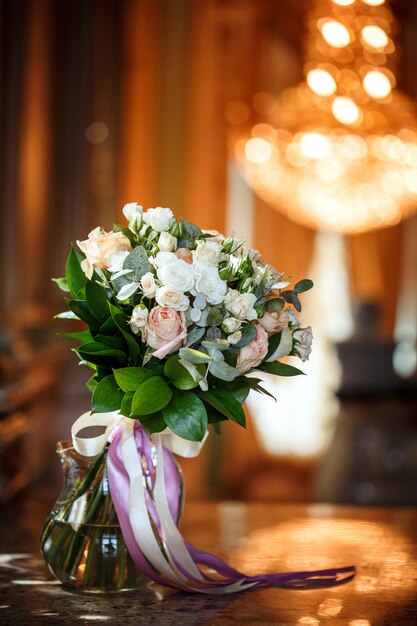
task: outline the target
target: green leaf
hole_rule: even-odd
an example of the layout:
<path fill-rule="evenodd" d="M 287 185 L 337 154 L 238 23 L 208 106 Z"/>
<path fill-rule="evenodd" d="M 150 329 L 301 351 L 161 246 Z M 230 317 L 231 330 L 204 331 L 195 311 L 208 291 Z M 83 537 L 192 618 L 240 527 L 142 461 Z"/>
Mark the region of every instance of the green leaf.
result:
<path fill-rule="evenodd" d="M 70 289 L 66 277 L 61 277 L 59 278 L 52 278 L 51 280 L 57 284 L 58 286 L 62 291 L 70 293 Z"/>
<path fill-rule="evenodd" d="M 128 275 L 130 279 L 129 282 L 136 281 L 134 282 L 139 282 L 143 275 L 150 271 L 151 271 L 151 267 L 146 250 L 142 245 L 138 245 L 138 246 L 134 248 L 132 252 L 128 255 L 124 261 L 123 266 L 124 269 L 129 269 L 133 270 L 133 274 Z"/>
<path fill-rule="evenodd" d="M 154 376 L 149 378 L 139 385 L 135 393 L 132 403 L 132 415 L 137 416 L 148 415 L 159 411 L 165 408 L 172 398 L 172 391 L 164 380 L 158 376 Z"/>
<path fill-rule="evenodd" d="M 281 339 L 281 332 L 278 332 L 269 337 L 268 346 L 268 351 L 263 361 L 267 361 L 274 353 L 277 349 L 280 343 Z"/>
<path fill-rule="evenodd" d="M 229 419 L 239 424 L 244 427 L 246 426 L 246 417 L 241 405 L 232 394 L 222 389 L 213 388 L 209 391 L 203 392 L 199 392 L 199 397 Z"/>
<path fill-rule="evenodd" d="M 204 404 L 196 394 L 190 391 L 184 392 L 175 392 L 169 404 L 162 411 L 167 426 L 177 435 L 185 439 L 193 441 L 201 441 L 206 431 L 208 422 L 207 413 Z"/>
<path fill-rule="evenodd" d="M 222 322 L 224 318 L 224 312 L 223 314 L 221 307 L 212 306 L 208 308 L 207 323 L 208 326 L 219 326 Z"/>
<path fill-rule="evenodd" d="M 93 375 L 85 384 L 88 389 L 93 393 L 99 381 L 97 380 L 96 375 Z"/>
<path fill-rule="evenodd" d="M 177 388 L 183 390 L 189 390 L 194 388 L 198 385 L 198 381 L 194 380 L 190 372 L 179 362 L 180 358 L 179 355 L 174 355 L 168 359 L 164 367 L 164 373 L 166 377 L 170 379 L 171 383 Z M 204 365 L 199 365 L 196 368 L 203 378 L 205 369 Z"/>
<path fill-rule="evenodd" d="M 80 319 L 86 323 L 93 329 L 98 329 L 98 322 L 91 313 L 85 300 L 68 300 L 67 302 L 68 306 L 75 315 Z"/>
<path fill-rule="evenodd" d="M 309 279 L 303 279 L 295 284 L 294 289 L 295 293 L 299 294 L 307 291 L 311 289 L 314 285 L 313 281 Z"/>
<path fill-rule="evenodd" d="M 136 367 L 124 367 L 126 368 L 115 369 L 114 374 L 116 381 L 121 389 L 126 392 L 135 392 L 140 384 L 155 375 L 146 368 Z"/>
<path fill-rule="evenodd" d="M 128 349 L 130 358 L 134 361 L 140 354 L 140 348 L 136 340 L 130 332 L 129 327 L 124 314 L 123 311 L 116 306 L 109 302 L 109 307 L 112 318 L 114 322 L 119 329 L 122 334 L 128 345 Z"/>
<path fill-rule="evenodd" d="M 255 339 L 257 334 L 256 327 L 254 324 L 247 324 L 242 326 L 239 330 L 241 331 L 242 335 L 241 339 L 236 344 L 232 344 L 234 348 L 240 349 L 250 343 Z"/>
<path fill-rule="evenodd" d="M 110 317 L 110 313 L 108 304 L 108 300 L 105 288 L 99 285 L 94 281 L 87 281 L 85 287 L 86 299 L 88 307 L 92 315 L 102 324 Z"/>
<path fill-rule="evenodd" d="M 86 277 L 80 265 L 85 257 L 80 251 L 73 247 L 72 246 L 66 265 L 66 278 L 70 292 L 74 299 L 79 299 L 83 295 L 86 282 Z"/>
<path fill-rule="evenodd" d="M 129 392 L 125 394 L 121 403 L 120 412 L 123 416 L 130 417 L 131 413 L 131 407 L 134 394 L 133 392 Z"/>
<path fill-rule="evenodd" d="M 100 333 L 104 335 L 112 335 L 116 333 L 118 333 L 119 329 L 118 327 L 112 318 L 113 317 L 109 317 L 100 327 Z"/>
<path fill-rule="evenodd" d="M 285 301 L 281 298 L 274 298 L 272 299 L 268 299 L 265 304 L 265 308 L 267 312 L 271 313 L 272 312 L 277 312 L 281 311 L 284 307 L 285 305 Z"/>
<path fill-rule="evenodd" d="M 90 355 L 96 355 L 112 357 L 126 359 L 126 354 L 121 350 L 116 349 L 112 348 L 105 344 L 100 342 L 93 341 L 85 344 L 81 345 L 77 350 L 80 354 L 89 356 Z"/>
<path fill-rule="evenodd" d="M 264 362 L 262 363 L 254 369 L 263 371 L 274 375 L 285 376 L 287 377 L 299 375 L 304 375 L 304 372 L 293 366 L 283 363 L 277 361 L 272 363 Z"/>
<path fill-rule="evenodd" d="M 147 430 L 149 434 L 158 433 L 166 429 L 166 424 L 163 416 L 161 412 L 159 412 L 154 414 L 146 416 L 141 416 L 139 420 L 143 427 Z"/>
<path fill-rule="evenodd" d="M 119 336 L 109 335 L 97 334 L 95 337 L 95 341 L 102 343 L 114 349 L 120 350 L 125 352 L 126 345 L 123 339 Z"/>
<path fill-rule="evenodd" d="M 78 341 L 82 343 L 92 342 L 94 339 L 90 331 L 88 330 L 83 330 L 83 331 L 64 333 L 57 333 L 58 336 L 62 338 L 68 339 L 72 341 Z"/>
<path fill-rule="evenodd" d="M 94 389 L 92 400 L 92 413 L 109 412 L 120 409 L 121 404 L 123 397 L 123 392 L 118 387 L 113 375 L 109 375 L 101 380 Z"/>

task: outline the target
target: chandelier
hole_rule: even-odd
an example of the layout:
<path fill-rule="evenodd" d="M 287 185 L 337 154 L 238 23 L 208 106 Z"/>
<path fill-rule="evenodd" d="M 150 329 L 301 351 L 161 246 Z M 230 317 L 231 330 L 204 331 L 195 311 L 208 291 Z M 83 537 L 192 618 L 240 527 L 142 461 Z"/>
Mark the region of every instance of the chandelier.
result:
<path fill-rule="evenodd" d="M 305 82 L 284 91 L 278 100 L 271 98 L 264 108 L 262 120 L 235 142 L 235 153 L 249 185 L 261 198 L 294 221 L 318 229 L 354 233 L 390 226 L 417 210 L 417 121 L 412 100 L 396 89 L 395 62 L 398 55 L 393 38 L 396 25 L 391 11 L 384 0 L 317 0 L 308 18 L 308 33 L 304 66 Z"/>

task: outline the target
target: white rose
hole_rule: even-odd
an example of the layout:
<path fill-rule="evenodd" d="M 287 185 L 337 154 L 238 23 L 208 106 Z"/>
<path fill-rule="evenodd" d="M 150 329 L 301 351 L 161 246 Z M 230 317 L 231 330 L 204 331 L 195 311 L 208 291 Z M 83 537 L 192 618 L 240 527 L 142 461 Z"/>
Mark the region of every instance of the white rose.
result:
<path fill-rule="evenodd" d="M 169 287 L 164 286 L 156 289 L 156 300 L 159 305 L 163 307 L 170 307 L 178 311 L 184 311 L 188 309 L 190 304 L 189 298 L 183 293 L 174 289 L 170 289 Z"/>
<path fill-rule="evenodd" d="M 297 316 L 293 310 L 291 309 L 286 309 L 288 316 L 289 320 L 288 322 L 290 326 L 290 327 L 294 327 L 298 328 L 300 326 L 300 322 Z"/>
<path fill-rule="evenodd" d="M 151 263 L 157 268 L 161 267 L 163 265 L 172 261 L 174 261 L 174 262 L 179 260 L 173 252 L 159 251 L 154 258 L 150 258 Z"/>
<path fill-rule="evenodd" d="M 194 279 L 193 266 L 178 259 L 173 254 L 173 258 L 158 266 L 157 275 L 163 285 L 172 289 L 183 292 L 188 292 L 192 290 L 194 286 Z M 161 254 L 170 254 L 172 253 L 158 253 L 157 258 Z"/>
<path fill-rule="evenodd" d="M 241 320 L 253 320 L 257 318 L 257 314 L 254 305 L 257 299 L 255 294 L 249 293 L 245 293 L 241 294 L 238 290 L 229 289 L 224 301 L 226 309 L 235 317 Z"/>
<path fill-rule="evenodd" d="M 163 231 L 160 234 L 158 241 L 158 246 L 161 251 L 170 252 L 176 249 L 177 245 L 177 238 L 173 236 L 168 232 Z"/>
<path fill-rule="evenodd" d="M 148 298 L 154 298 L 155 296 L 157 286 L 155 282 L 154 275 L 150 272 L 146 272 L 142 277 L 140 281 L 141 286 L 144 296 Z"/>
<path fill-rule="evenodd" d="M 220 260 L 221 250 L 222 252 L 222 247 L 220 244 L 210 240 L 206 241 L 197 241 L 197 249 L 193 251 L 193 259 L 195 263 L 199 261 L 211 266 L 217 266 Z"/>
<path fill-rule="evenodd" d="M 131 317 L 129 321 L 129 324 L 133 333 L 136 334 L 140 333 L 143 334 L 144 333 L 146 324 L 148 319 L 148 315 L 149 311 L 144 305 L 140 304 L 133 309 Z"/>
<path fill-rule="evenodd" d="M 229 317 L 224 320 L 222 324 L 222 329 L 227 333 L 235 333 L 240 327 L 242 323 L 241 320 L 231 317 Z"/>
<path fill-rule="evenodd" d="M 130 229 L 135 233 L 139 227 L 141 223 L 143 211 L 143 207 L 136 202 L 132 202 L 124 205 L 122 211 L 129 224 Z"/>
<path fill-rule="evenodd" d="M 170 227 L 174 221 L 174 217 L 172 211 L 168 208 L 157 207 L 148 209 L 148 211 L 143 214 L 143 219 L 146 224 L 150 226 L 155 230 L 159 232 L 168 231 Z"/>
<path fill-rule="evenodd" d="M 312 350 L 312 343 L 313 335 L 311 327 L 307 327 L 298 329 L 293 332 L 294 346 L 294 352 L 300 357 L 302 361 L 308 360 Z"/>
<path fill-rule="evenodd" d="M 208 303 L 214 305 L 222 303 L 227 290 L 227 283 L 220 278 L 217 267 L 211 266 L 199 262 L 194 265 L 195 283 L 195 291 L 198 293 L 203 293 L 207 298 Z"/>

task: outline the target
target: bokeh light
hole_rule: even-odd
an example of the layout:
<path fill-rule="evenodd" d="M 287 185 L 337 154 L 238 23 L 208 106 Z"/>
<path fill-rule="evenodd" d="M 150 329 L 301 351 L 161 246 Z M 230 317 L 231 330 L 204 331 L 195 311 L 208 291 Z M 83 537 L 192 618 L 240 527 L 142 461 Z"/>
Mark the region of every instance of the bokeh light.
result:
<path fill-rule="evenodd" d="M 354 124 L 358 122 L 360 118 L 360 110 L 356 104 L 351 98 L 342 96 L 335 98 L 332 104 L 332 112 L 335 118 L 340 122 L 344 124 L 350 125 Z"/>
<path fill-rule="evenodd" d="M 383 29 L 378 26 L 374 25 L 368 25 L 363 28 L 361 32 L 361 36 L 364 42 L 369 46 L 377 49 L 381 49 L 388 45 L 389 39 L 386 33 Z"/>
<path fill-rule="evenodd" d="M 351 39 L 350 35 L 348 30 L 342 23 L 335 20 L 327 20 L 320 25 L 320 29 L 324 39 L 330 45 L 336 48 L 342 48 L 346 46 L 350 43 Z"/>
<path fill-rule="evenodd" d="M 272 155 L 272 148 L 270 143 L 264 139 L 257 137 L 255 137 L 248 140 L 245 146 L 245 152 L 246 158 L 250 161 L 255 164 L 259 164 L 264 163 L 268 161 Z"/>
<path fill-rule="evenodd" d="M 307 78 L 307 83 L 314 93 L 323 96 L 328 96 L 333 94 L 336 90 L 337 85 L 335 80 L 331 74 L 327 71 L 322 69 L 313 69 L 308 73 Z"/>
<path fill-rule="evenodd" d="M 364 89 L 369 96 L 376 99 L 380 99 L 384 98 L 389 95 L 392 89 L 391 83 L 388 77 L 383 72 L 376 70 L 370 70 L 365 76 L 363 80 L 363 85 Z"/>

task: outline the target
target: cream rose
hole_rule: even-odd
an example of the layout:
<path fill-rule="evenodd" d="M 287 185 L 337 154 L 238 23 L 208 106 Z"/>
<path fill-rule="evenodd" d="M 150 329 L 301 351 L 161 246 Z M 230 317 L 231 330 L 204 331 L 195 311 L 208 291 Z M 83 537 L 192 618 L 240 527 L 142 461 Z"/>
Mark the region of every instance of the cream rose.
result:
<path fill-rule="evenodd" d="M 185 324 L 185 317 L 183 312 L 179 312 L 169 307 L 163 307 L 157 306 L 151 310 L 148 319 L 145 329 L 145 337 L 146 341 L 150 347 L 155 349 L 152 356 L 161 359 L 177 350 L 183 345 L 187 335 Z"/>
<path fill-rule="evenodd" d="M 192 252 L 194 262 L 200 261 L 208 265 L 212 266 L 216 266 L 219 264 L 222 247 L 220 244 L 210 240 L 206 241 L 197 241 L 197 249 Z"/>
<path fill-rule="evenodd" d="M 165 251 L 170 252 L 176 249 L 177 243 L 177 238 L 173 236 L 168 232 L 163 231 L 160 234 L 158 241 L 158 246 L 160 251 Z"/>
<path fill-rule="evenodd" d="M 241 320 L 231 317 L 225 318 L 221 326 L 224 332 L 229 333 L 234 333 L 240 328 L 242 323 Z"/>
<path fill-rule="evenodd" d="M 129 324 L 133 333 L 137 335 L 140 331 L 144 335 L 144 333 L 149 311 L 144 305 L 140 304 L 133 309 L 131 317 L 129 321 Z"/>
<path fill-rule="evenodd" d="M 92 232 L 87 240 L 81 241 L 77 241 L 77 245 L 85 255 L 90 265 L 105 269 L 112 267 L 112 260 L 119 252 L 124 251 L 130 252 L 132 249 L 129 239 L 123 233 L 110 231 L 108 232 L 97 232 L 97 229 Z"/>
<path fill-rule="evenodd" d="M 312 349 L 312 344 L 313 336 L 312 329 L 309 325 L 309 327 L 303 328 L 298 329 L 293 332 L 294 345 L 293 349 L 296 354 L 300 357 L 302 361 L 307 361 L 311 353 Z"/>
<path fill-rule="evenodd" d="M 242 348 L 239 353 L 236 365 L 237 370 L 241 373 L 244 373 L 260 364 L 265 357 L 268 351 L 268 335 L 264 328 L 259 323 L 255 323 L 257 334 L 256 338 L 251 342 Z"/>
<path fill-rule="evenodd" d="M 156 289 L 156 300 L 159 305 L 163 307 L 170 307 L 178 311 L 184 311 L 188 309 L 190 304 L 189 298 L 183 293 L 165 286 Z"/>
<path fill-rule="evenodd" d="M 148 298 L 154 298 L 156 292 L 157 286 L 152 272 L 146 272 L 140 280 L 140 283 L 144 296 Z"/>
<path fill-rule="evenodd" d="M 260 324 L 261 324 L 268 333 L 276 333 L 281 331 L 287 326 L 289 321 L 289 317 L 287 311 L 281 310 L 283 311 L 266 312 L 263 317 L 258 320 Z"/>
<path fill-rule="evenodd" d="M 195 285 L 194 287 L 196 292 L 204 294 L 207 298 L 207 302 L 213 305 L 220 304 L 224 299 L 227 289 L 227 283 L 220 278 L 217 267 L 212 266 L 199 262 L 194 265 Z"/>
<path fill-rule="evenodd" d="M 158 232 L 168 231 L 170 227 L 174 221 L 174 217 L 172 211 L 168 208 L 157 207 L 148 209 L 143 215 L 144 222 Z"/>
<path fill-rule="evenodd" d="M 255 309 L 253 308 L 257 298 L 255 294 L 249 293 L 245 293 L 241 294 L 238 290 L 229 289 L 229 290 L 224 300 L 225 308 L 235 317 L 242 320 L 254 320 L 258 317 Z"/>
<path fill-rule="evenodd" d="M 172 254 L 166 261 L 161 263 L 158 267 L 157 274 L 158 278 L 164 286 L 174 290 L 185 292 L 191 291 L 194 286 L 194 277 L 193 266 L 190 265 L 178 259 Z M 166 253 L 158 253 L 156 259 L 158 260 L 161 254 L 167 255 L 171 255 L 171 253 L 164 252 Z"/>
<path fill-rule="evenodd" d="M 223 234 L 216 230 L 204 230 L 203 228 L 202 233 L 212 235 L 209 240 L 213 242 L 221 244 L 224 241 L 225 237 Z"/>

